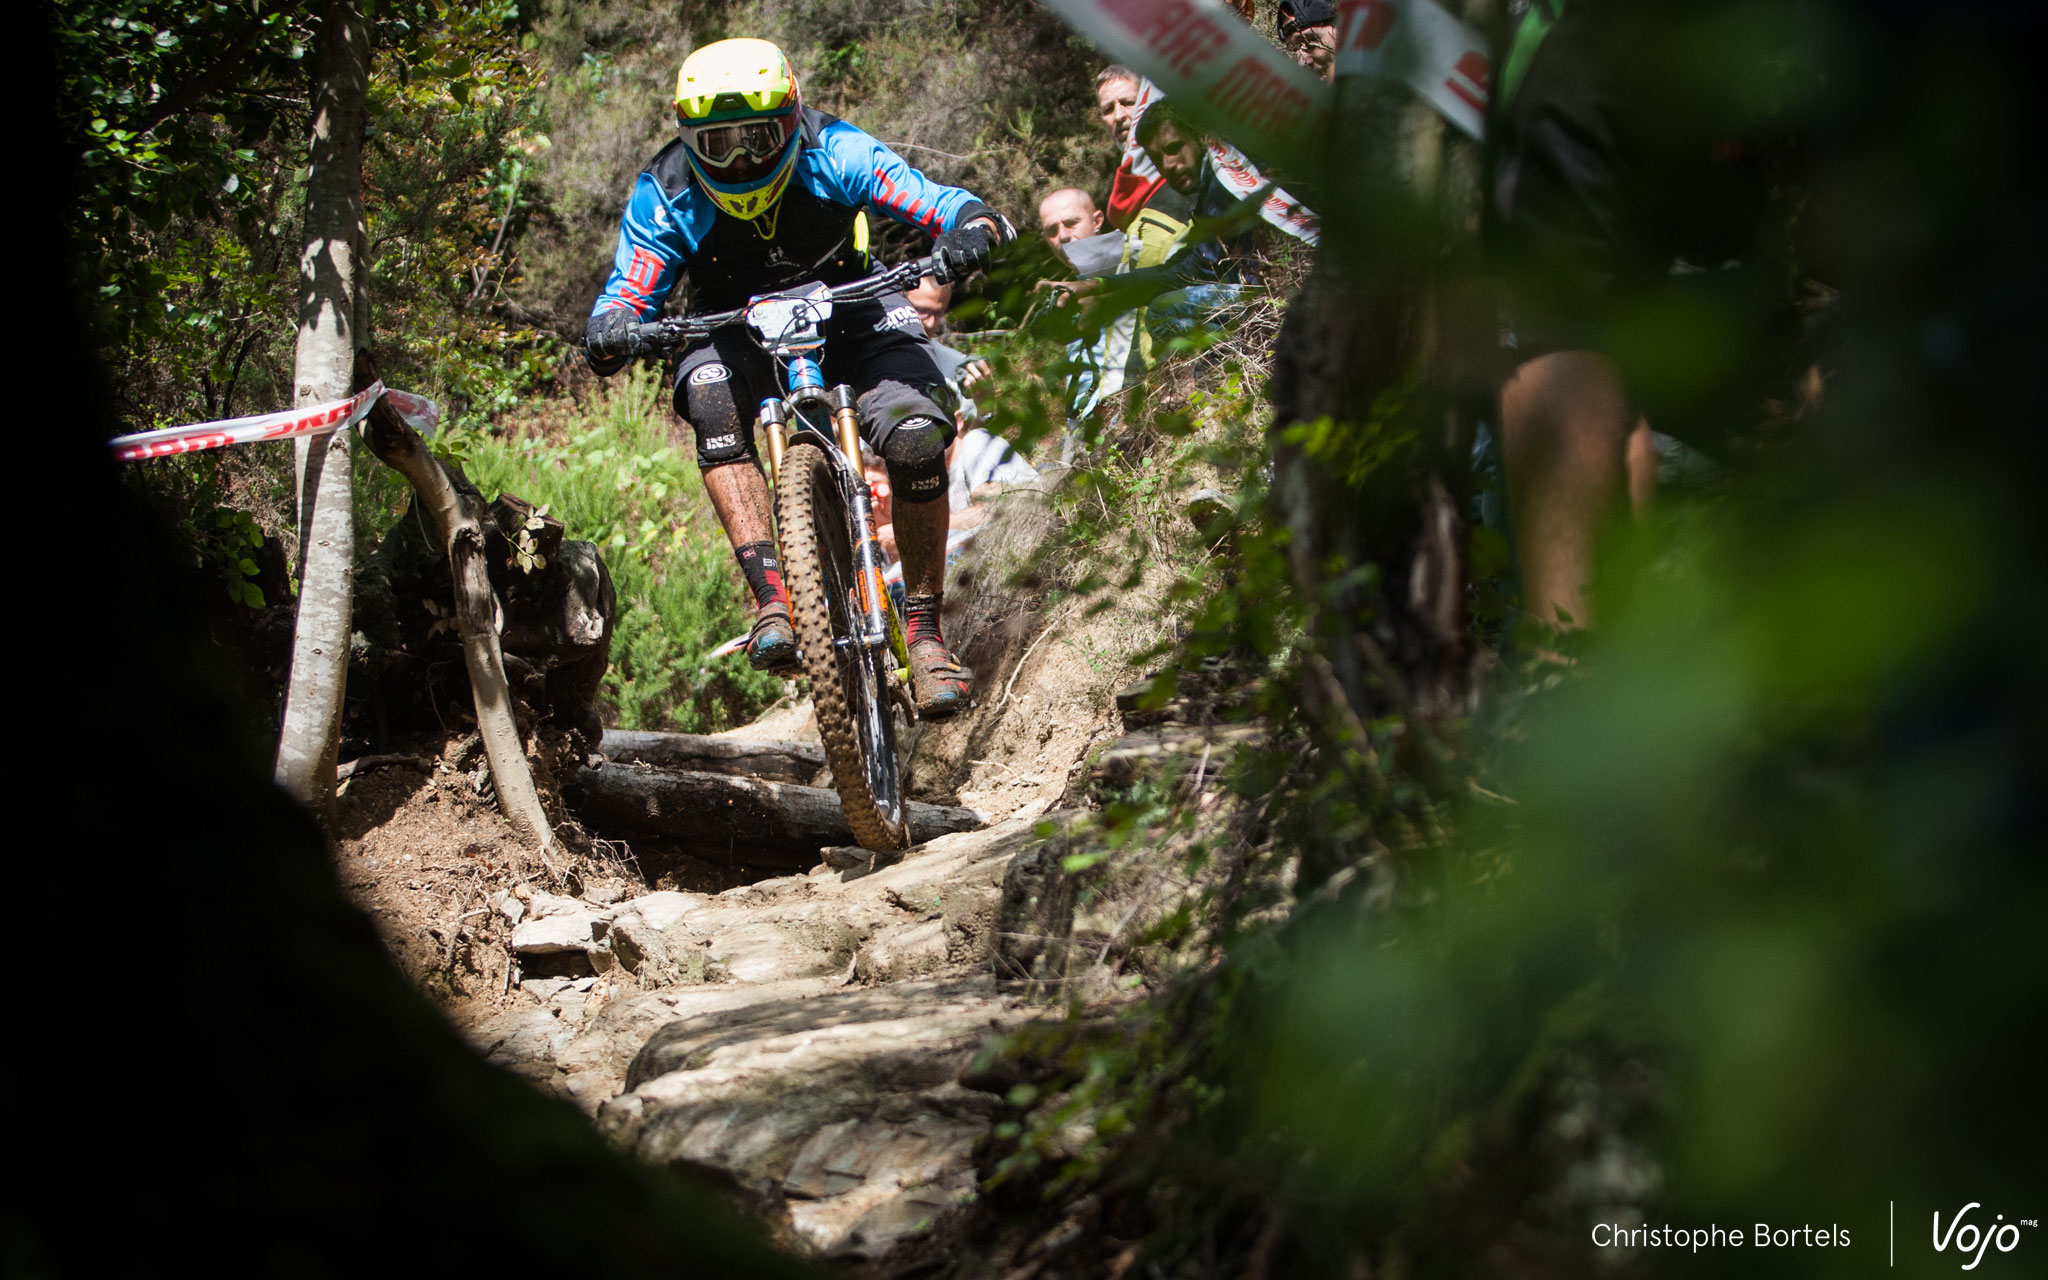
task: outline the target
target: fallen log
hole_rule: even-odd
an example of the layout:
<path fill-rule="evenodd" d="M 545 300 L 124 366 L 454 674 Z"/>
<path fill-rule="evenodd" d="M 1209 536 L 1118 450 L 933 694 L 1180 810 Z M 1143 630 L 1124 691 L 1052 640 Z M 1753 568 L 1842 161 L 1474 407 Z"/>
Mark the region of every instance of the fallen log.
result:
<path fill-rule="evenodd" d="M 599 749 L 611 762 L 640 763 L 671 769 L 754 777 L 777 782 L 809 783 L 825 765 L 823 750 L 819 745 L 784 741 L 754 741 L 692 734 L 606 729 Z"/>
<path fill-rule="evenodd" d="M 665 771 L 642 765 L 608 763 L 599 769 L 581 771 L 565 784 L 565 797 L 589 831 L 609 837 L 656 836 L 683 842 L 691 855 L 714 863 L 802 870 L 817 865 L 822 848 L 856 844 L 834 790 L 698 771 Z M 985 819 L 973 810 L 911 802 L 907 805 L 912 843 L 982 826 Z"/>

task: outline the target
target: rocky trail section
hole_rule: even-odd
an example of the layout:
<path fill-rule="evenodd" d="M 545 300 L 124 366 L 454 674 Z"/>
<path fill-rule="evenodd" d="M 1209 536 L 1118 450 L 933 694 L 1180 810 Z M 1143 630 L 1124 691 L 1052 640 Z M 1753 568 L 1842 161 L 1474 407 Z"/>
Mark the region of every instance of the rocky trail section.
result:
<path fill-rule="evenodd" d="M 940 1248 L 949 1220 L 975 1198 L 977 1154 L 1007 1103 L 961 1082 L 987 1038 L 1053 1012 L 1046 995 L 1090 1003 L 1125 999 L 1143 961 L 1135 939 L 1199 890 L 1168 857 L 1068 872 L 1065 841 L 1103 768 L 1089 763 L 1136 719 L 1117 704 L 1136 656 L 1157 641 L 1165 572 L 1095 609 L 1029 584 L 1050 524 L 1043 495 L 1017 493 L 949 577 L 947 626 L 980 679 L 981 698 L 968 714 L 906 735 L 908 786 L 922 821 L 911 849 L 877 856 L 810 829 L 739 849 L 740 838 L 809 805 L 838 815 L 825 778 L 808 707 L 794 703 L 748 728 L 714 736 L 607 733 L 597 771 L 565 758 L 540 771 L 546 787 L 593 836 L 585 854 L 551 861 L 523 851 L 495 815 L 479 754 L 460 741 L 354 777 L 343 797 L 342 875 L 405 963 L 490 1059 L 579 1106 L 617 1143 L 651 1161 L 710 1173 L 750 1197 L 801 1246 L 822 1256 L 891 1269 Z M 1228 743 L 1216 735 L 1163 743 L 1157 734 L 1110 751 L 1118 775 L 1170 755 L 1174 774 L 1213 790 Z M 651 801 L 667 835 L 643 835 Z"/>
<path fill-rule="evenodd" d="M 1027 911 L 1005 910 L 1005 883 L 1017 854 L 1036 845 L 1040 805 L 986 830 L 945 835 L 876 866 L 866 850 L 846 850 L 810 871 L 708 894 L 657 892 L 606 905 L 545 893 L 503 895 L 493 907 L 511 921 L 526 1000 L 475 1025 L 471 1037 L 491 1059 L 574 1101 L 622 1145 L 651 1160 L 713 1172 L 783 1215 L 798 1240 L 825 1256 L 877 1259 L 932 1228 L 974 1193 L 973 1148 L 994 1122 L 1001 1102 L 957 1083 L 984 1038 L 1043 1012 L 997 976 L 1018 950 L 1006 936 L 1030 928 Z"/>

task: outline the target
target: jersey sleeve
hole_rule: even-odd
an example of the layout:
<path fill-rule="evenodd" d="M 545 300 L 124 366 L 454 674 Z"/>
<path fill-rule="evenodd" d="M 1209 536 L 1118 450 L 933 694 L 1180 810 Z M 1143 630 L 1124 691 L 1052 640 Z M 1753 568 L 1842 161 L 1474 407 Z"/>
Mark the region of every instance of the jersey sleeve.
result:
<path fill-rule="evenodd" d="M 842 120 L 832 120 L 819 131 L 817 149 L 823 159 L 821 178 L 830 197 L 853 207 L 866 209 L 933 234 L 949 231 L 976 216 L 995 217 L 994 212 L 971 192 L 931 181 L 879 140 Z"/>
<path fill-rule="evenodd" d="M 623 306 L 643 321 L 658 313 L 681 277 L 681 264 L 687 252 L 681 225 L 653 178 L 644 173 L 640 175 L 622 217 L 611 273 L 592 310 L 592 315 Z"/>

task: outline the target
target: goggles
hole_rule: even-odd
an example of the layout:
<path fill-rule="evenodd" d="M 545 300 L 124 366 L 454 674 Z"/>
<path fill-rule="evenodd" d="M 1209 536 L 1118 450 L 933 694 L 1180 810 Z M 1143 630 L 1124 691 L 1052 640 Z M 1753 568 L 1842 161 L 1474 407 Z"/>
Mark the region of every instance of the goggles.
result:
<path fill-rule="evenodd" d="M 727 167 L 743 157 L 764 161 L 776 158 L 788 144 L 792 131 L 793 117 L 786 116 L 778 119 L 753 119 L 705 125 L 682 124 L 681 128 L 687 144 L 702 163 L 718 168 Z"/>

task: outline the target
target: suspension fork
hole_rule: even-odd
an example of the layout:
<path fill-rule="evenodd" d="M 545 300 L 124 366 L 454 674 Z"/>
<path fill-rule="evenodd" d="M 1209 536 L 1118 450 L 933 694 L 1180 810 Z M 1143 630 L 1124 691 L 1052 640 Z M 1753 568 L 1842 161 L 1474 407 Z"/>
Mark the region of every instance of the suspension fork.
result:
<path fill-rule="evenodd" d="M 771 491 L 779 482 L 779 475 L 786 443 L 787 410 L 781 400 L 769 399 L 762 402 L 759 415 L 761 423 L 766 429 L 768 453 L 768 480 Z"/>
<path fill-rule="evenodd" d="M 850 467 L 854 482 L 851 503 L 854 565 L 858 599 L 863 614 L 861 643 L 872 650 L 890 645 L 891 601 L 883 575 L 883 554 L 874 526 L 871 492 L 864 475 L 858 419 L 852 389 L 842 382 L 832 389 L 834 407 L 833 418 L 839 446 Z"/>

